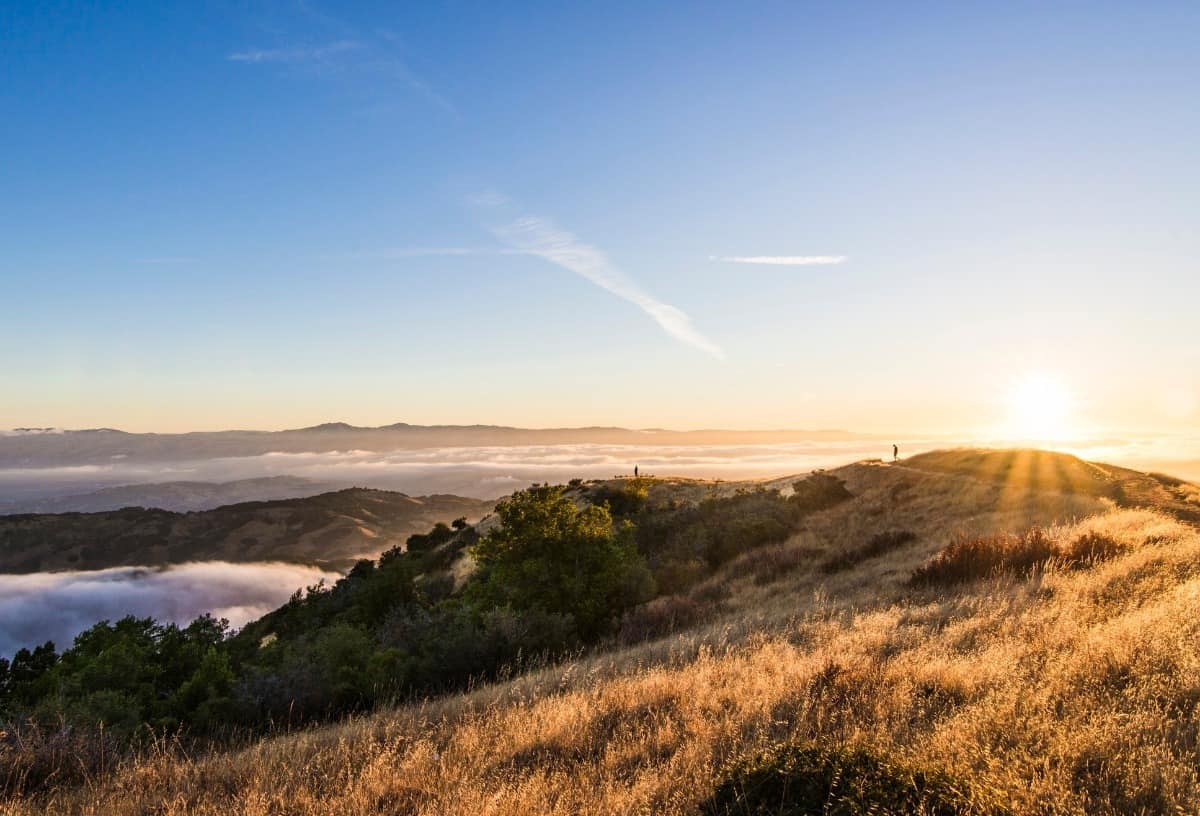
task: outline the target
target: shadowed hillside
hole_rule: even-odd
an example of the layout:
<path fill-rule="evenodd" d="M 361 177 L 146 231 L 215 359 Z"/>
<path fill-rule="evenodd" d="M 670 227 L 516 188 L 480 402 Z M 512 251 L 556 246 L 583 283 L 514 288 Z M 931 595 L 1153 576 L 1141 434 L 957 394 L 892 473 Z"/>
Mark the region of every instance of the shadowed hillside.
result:
<path fill-rule="evenodd" d="M 426 530 L 437 521 L 447 522 L 460 517 L 478 518 L 489 511 L 493 503 L 447 495 L 416 497 L 381 490 L 349 489 L 304 498 L 234 504 L 210 510 L 184 513 L 135 507 L 108 512 L 0 516 L 0 572 L 21 573 L 68 569 L 91 570 L 119 566 L 152 566 L 206 560 L 238 562 L 283 561 L 342 567 L 402 543 L 411 534 Z"/>
<path fill-rule="evenodd" d="M 81 512 L 89 513 L 110 511 L 128 507 L 143 507 L 179 511 L 206 510 L 232 504 L 253 501 L 268 501 L 309 496 L 340 489 L 343 485 L 319 482 L 292 476 L 273 476 L 223 482 L 179 481 L 121 485 L 78 494 L 0 503 L 0 514 L 35 514 Z"/>
<path fill-rule="evenodd" d="M 1041 452 L 951 451 L 896 464 L 862 462 L 809 477 L 750 485 L 668 479 L 612 480 L 530 491 L 500 514 L 522 528 L 544 512 L 536 497 L 566 497 L 582 521 L 603 506 L 620 541 L 633 542 L 657 585 L 655 598 L 624 608 L 612 629 L 571 660 L 488 672 L 492 682 L 238 747 L 187 752 L 164 741 L 105 766 L 105 774 L 7 802 L 10 813 L 312 814 L 743 813 L 1162 814 L 1200 811 L 1200 661 L 1200 531 L 1186 520 L 1196 503 L 1195 485 Z M 440 606 L 413 607 L 378 631 L 356 625 L 403 563 L 422 571 L 410 591 L 418 600 L 433 582 L 449 603 L 489 604 L 499 591 L 511 606 L 486 637 L 517 639 L 545 618 L 522 616 L 519 583 L 497 585 L 501 573 L 536 586 L 542 573 L 502 559 L 518 542 L 491 518 L 484 524 L 422 535 L 311 601 L 300 599 L 246 628 L 233 652 L 266 664 L 332 615 L 340 637 L 389 637 L 386 658 L 429 671 L 441 636 L 426 642 L 417 665 L 406 657 L 411 632 L 463 632 L 427 628 Z M 34 773 L 32 743 L 26 754 L 8 753 L 10 772 Z M 559 568 L 553 548 L 537 556 Z"/>

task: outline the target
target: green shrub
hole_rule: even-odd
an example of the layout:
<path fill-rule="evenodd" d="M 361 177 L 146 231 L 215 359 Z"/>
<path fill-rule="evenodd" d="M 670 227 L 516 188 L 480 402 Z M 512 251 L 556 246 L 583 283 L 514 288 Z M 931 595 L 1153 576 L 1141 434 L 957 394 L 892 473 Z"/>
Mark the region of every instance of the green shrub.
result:
<path fill-rule="evenodd" d="M 406 550 L 410 552 L 424 552 L 435 548 L 453 538 L 456 530 L 461 528 L 456 526 L 454 529 L 442 522 L 437 522 L 431 531 L 426 534 L 413 534 L 407 539 Z M 465 518 L 461 519 L 462 527 L 466 527 Z"/>
<path fill-rule="evenodd" d="M 814 512 L 832 507 L 854 497 L 847 489 L 843 480 L 822 471 L 815 471 L 803 480 L 795 482 L 793 486 L 794 492 L 789 501 L 803 512 Z"/>
<path fill-rule="evenodd" d="M 705 574 L 749 551 L 781 544 L 794 534 L 807 514 L 830 507 L 851 497 L 842 480 L 819 471 L 796 483 L 794 495 L 786 498 L 778 491 L 761 487 L 740 489 L 731 496 L 712 495 L 696 505 L 658 505 L 644 510 L 635 518 L 637 542 L 665 592 L 679 592 L 703 579 Z M 790 569 L 807 563 L 807 554 L 790 550 L 773 553 L 779 556 L 779 565 Z"/>
<path fill-rule="evenodd" d="M 615 518 L 629 518 L 640 512 L 646 505 L 648 497 L 648 488 L 654 481 L 647 477 L 619 479 L 614 483 L 604 483 L 593 488 L 588 495 L 588 499 L 595 505 L 606 505 Z"/>
<path fill-rule="evenodd" d="M 702 812 L 716 816 L 900 816 L 963 816 L 1001 813 L 998 808 L 979 802 L 968 786 L 938 771 L 910 768 L 894 764 L 866 750 L 789 744 L 773 749 L 734 767 L 720 782 L 714 794 L 702 804 Z"/>
<path fill-rule="evenodd" d="M 521 491 L 499 502 L 495 510 L 502 523 L 471 549 L 480 567 L 480 578 L 470 587 L 470 597 L 482 607 L 507 605 L 518 611 L 533 610 L 571 616 L 582 638 L 591 640 L 608 630 L 624 610 L 654 596 L 653 579 L 635 545 L 628 522 L 616 526 L 606 505 L 592 505 L 579 510 L 561 487 L 541 486 Z"/>

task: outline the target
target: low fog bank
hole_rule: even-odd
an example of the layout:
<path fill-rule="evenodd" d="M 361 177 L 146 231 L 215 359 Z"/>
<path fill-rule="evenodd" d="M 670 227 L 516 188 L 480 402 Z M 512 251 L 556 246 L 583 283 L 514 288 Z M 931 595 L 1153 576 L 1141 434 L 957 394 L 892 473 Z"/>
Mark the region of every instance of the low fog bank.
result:
<path fill-rule="evenodd" d="M 294 479 L 288 490 L 292 495 L 310 495 L 341 487 L 359 486 L 401 491 L 410 495 L 449 494 L 492 500 L 534 482 L 564 482 L 574 478 L 604 478 L 631 473 L 635 465 L 644 474 L 733 480 L 784 476 L 847 464 L 865 458 L 891 458 L 891 442 L 817 440 L 782 444 L 694 445 L 651 445 L 577 444 L 409 449 L 382 452 L 355 450 L 311 453 L 282 453 L 171 463 L 134 463 L 117 459 L 110 464 L 67 467 L 0 469 L 0 513 L 91 511 L 103 504 L 168 506 L 172 509 L 199 509 L 233 501 L 266 498 L 250 491 L 240 498 L 231 485 L 220 491 L 212 483 L 247 484 L 238 480 Z M 1161 436 L 1083 439 L 1069 443 L 1028 440 L 1019 445 L 1064 450 L 1086 459 L 1145 470 L 1157 470 L 1192 479 L 1200 477 L 1200 438 Z M 947 438 L 898 439 L 901 458 L 932 449 L 965 446 L 1013 447 L 1012 440 Z M 148 484 L 189 482 L 187 503 L 162 497 L 178 487 Z M 134 485 L 115 496 L 79 495 L 116 485 Z"/>
<path fill-rule="evenodd" d="M 631 472 L 636 464 L 642 473 L 730 480 L 781 476 L 844 464 L 866 457 L 891 456 L 890 442 L 818 441 L 803 443 L 748 445 L 685 445 L 681 446 L 578 444 L 410 449 L 382 452 L 354 450 L 313 453 L 284 453 L 172 463 L 137 464 L 118 460 L 110 464 L 52 468 L 0 469 L 0 508 L 6 500 L 12 513 L 50 496 L 64 496 L 112 486 L 176 481 L 221 482 L 282 476 L 297 477 L 328 485 L 375 487 L 419 495 L 446 493 L 484 499 L 496 499 L 532 482 L 558 482 L 576 478 L 606 478 Z M 904 455 L 947 445 L 946 441 L 899 441 Z"/>
<path fill-rule="evenodd" d="M 116 620 L 130 614 L 184 625 L 205 612 L 228 619 L 235 628 L 283 604 L 296 589 L 314 584 L 322 578 L 331 583 L 341 576 L 312 567 L 277 563 L 234 564 L 225 562 L 197 562 L 159 569 L 127 567 L 86 572 L 59 572 L 22 575 L 0 574 L 0 656 L 9 656 L 20 648 L 52 640 L 61 651 L 69 646 L 77 634 L 101 619 Z"/>

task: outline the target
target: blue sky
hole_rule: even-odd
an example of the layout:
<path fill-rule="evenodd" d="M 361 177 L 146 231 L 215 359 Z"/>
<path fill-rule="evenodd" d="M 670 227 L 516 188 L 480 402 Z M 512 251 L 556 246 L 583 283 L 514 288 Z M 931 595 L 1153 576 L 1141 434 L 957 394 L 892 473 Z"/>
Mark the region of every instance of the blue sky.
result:
<path fill-rule="evenodd" d="M 0 3 L 0 425 L 116 426 L 136 430 L 298 426 L 327 420 L 701 427 L 813 427 L 961 431 L 1001 421 L 1013 383 L 1035 373 L 1063 384 L 1081 424 L 1149 430 L 1200 423 L 1199 234 L 1200 8 L 1193 3 L 314 4 L 49 4 Z M 823 259 L 824 263 L 746 263 L 722 258 Z"/>

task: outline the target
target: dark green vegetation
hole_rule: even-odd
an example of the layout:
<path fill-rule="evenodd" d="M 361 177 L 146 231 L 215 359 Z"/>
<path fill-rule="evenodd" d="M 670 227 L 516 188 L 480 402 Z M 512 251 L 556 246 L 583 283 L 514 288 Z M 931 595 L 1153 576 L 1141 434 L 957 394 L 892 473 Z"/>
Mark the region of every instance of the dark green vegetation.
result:
<path fill-rule="evenodd" d="M 518 612 L 566 617 L 584 640 L 592 641 L 610 629 L 613 621 L 626 609 L 654 595 L 654 582 L 634 541 L 633 528 L 629 521 L 615 525 L 608 505 L 590 504 L 578 510 L 558 487 L 543 486 L 528 489 L 498 503 L 497 512 L 503 523 L 476 546 L 473 552 L 480 567 L 479 579 L 473 583 L 467 596 L 482 608 L 510 608 Z"/>
<path fill-rule="evenodd" d="M 806 745 L 783 745 L 734 767 L 720 783 L 712 796 L 703 804 L 703 811 L 714 816 L 914 816 L 964 816 L 1002 813 L 998 808 L 982 803 L 966 784 L 935 770 L 910 768 L 891 762 L 864 749 L 845 749 Z"/>
<path fill-rule="evenodd" d="M 224 623 L 205 616 L 184 628 L 133 618 L 95 624 L 60 655 L 50 643 L 0 662 L 0 730 L 51 730 L 66 725 L 81 735 L 99 728 L 116 746 L 180 731 L 192 739 L 220 739 L 357 712 L 399 699 L 447 692 L 586 647 L 612 642 L 634 611 L 687 602 L 669 594 L 709 576 L 715 567 L 752 548 L 773 545 L 792 535 L 805 515 L 849 498 L 843 482 L 825 473 L 798 482 L 793 496 L 758 488 L 692 503 L 650 501 L 649 479 L 570 488 L 535 485 L 500 502 L 484 533 L 461 518 L 411 537 L 376 560 L 361 559 L 333 587 L 319 584 L 297 592 L 287 604 L 231 634 Z"/>
<path fill-rule="evenodd" d="M 201 560 L 248 562 L 274 560 L 347 568 L 364 555 L 377 553 L 442 519 L 463 516 L 478 518 L 490 510 L 493 503 L 447 495 L 411 497 L 401 493 L 356 488 L 296 499 L 234 504 L 211 510 L 184 513 L 135 507 L 110 512 L 0 516 L 0 573 L 22 573 L 67 569 L 90 570 L 121 566 L 154 566 Z"/>
<path fill-rule="evenodd" d="M 789 537 L 807 514 L 831 507 L 852 497 L 841 480 L 829 474 L 818 472 L 796 483 L 792 495 L 786 498 L 778 491 L 761 488 L 739 490 L 732 496 L 707 498 L 697 504 L 661 503 L 649 502 L 644 486 L 631 479 L 627 490 L 633 491 L 632 497 L 617 497 L 624 516 L 634 521 L 638 547 L 648 560 L 660 592 L 667 595 L 682 592 L 694 586 L 720 566 L 751 549 L 780 543 Z M 613 504 L 613 496 L 602 492 L 594 498 Z"/>

